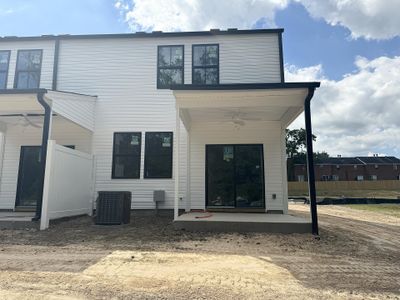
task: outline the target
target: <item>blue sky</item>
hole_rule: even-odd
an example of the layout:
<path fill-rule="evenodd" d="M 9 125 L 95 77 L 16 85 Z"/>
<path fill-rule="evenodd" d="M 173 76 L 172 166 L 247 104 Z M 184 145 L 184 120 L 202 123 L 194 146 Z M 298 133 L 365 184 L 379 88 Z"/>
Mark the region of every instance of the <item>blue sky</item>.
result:
<path fill-rule="evenodd" d="M 368 8 L 364 0 L 349 0 L 350 5 L 343 5 L 343 1 L 335 0 L 320 1 L 316 0 L 191 0 L 78 0 L 0 0 L 0 36 L 27 36 L 49 34 L 119 33 L 140 30 L 207 30 L 211 28 L 261 28 L 284 27 L 284 58 L 288 80 L 321 80 L 323 85 L 316 95 L 313 111 L 315 131 L 319 137 L 316 144 L 317 150 L 325 150 L 334 155 L 363 155 L 377 153 L 400 156 L 400 134 L 398 117 L 389 111 L 382 111 L 382 106 L 400 108 L 400 85 L 396 70 L 400 63 L 400 23 L 397 12 L 400 7 L 397 0 L 370 0 Z M 354 122 L 361 114 L 367 116 L 364 122 Z M 300 118 L 296 125 L 303 126 Z M 354 94 L 354 88 L 361 92 Z M 371 126 L 372 119 L 375 123 Z"/>
<path fill-rule="evenodd" d="M 359 39 L 355 40 L 350 38 L 350 31 L 343 27 L 329 25 L 321 19 L 317 20 L 313 19 L 302 5 L 297 3 L 291 3 L 288 7 L 277 12 L 275 19 L 276 25 L 285 29 L 284 38 L 284 54 L 286 63 L 302 67 L 319 64 L 323 64 L 325 73 L 329 78 L 337 80 L 347 73 L 351 73 L 354 69 L 354 59 L 358 55 L 371 59 L 381 56 L 390 56 L 399 55 L 400 43 L 400 38 L 382 41 Z M 18 0 L 1 0 L 0 5 L 0 36 L 15 35 L 20 36 L 50 34 L 78 34 L 101 33 L 113 33 L 130 32 L 131 30 L 112 0 L 82 0 L 78 1 L 56 0 L 38 0 L 34 1 Z M 260 22 L 256 22 L 252 27 L 259 28 L 266 27 Z"/>
<path fill-rule="evenodd" d="M 319 64 L 323 64 L 325 73 L 329 78 L 337 80 L 347 73 L 351 73 L 355 69 L 354 60 L 356 56 L 361 56 L 371 59 L 382 56 L 387 56 L 392 57 L 400 54 L 400 37 L 384 41 L 380 40 L 350 39 L 351 32 L 347 29 L 339 26 L 330 26 L 322 19 L 316 20 L 310 17 L 307 11 L 302 5 L 293 3 L 284 10 L 278 12 L 276 16 L 276 24 L 280 27 L 285 28 L 284 39 L 284 46 L 285 62 L 300 67 L 304 67 Z"/>

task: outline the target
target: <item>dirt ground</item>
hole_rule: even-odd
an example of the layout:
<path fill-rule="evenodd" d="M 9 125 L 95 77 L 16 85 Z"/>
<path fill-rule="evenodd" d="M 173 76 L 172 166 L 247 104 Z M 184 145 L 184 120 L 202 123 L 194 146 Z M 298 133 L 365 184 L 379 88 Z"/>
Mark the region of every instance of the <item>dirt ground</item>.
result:
<path fill-rule="evenodd" d="M 133 215 L 131 225 L 112 227 L 96 226 L 88 216 L 55 224 L 48 230 L 40 232 L 35 230 L 0 230 L 0 299 L 207 299 L 400 299 L 400 218 L 375 212 L 361 211 L 341 206 L 319 206 L 320 240 L 308 234 L 228 234 L 194 233 L 175 231 L 172 227 L 171 216 Z M 294 203 L 290 208 L 292 214 L 308 216 L 309 206 Z"/>

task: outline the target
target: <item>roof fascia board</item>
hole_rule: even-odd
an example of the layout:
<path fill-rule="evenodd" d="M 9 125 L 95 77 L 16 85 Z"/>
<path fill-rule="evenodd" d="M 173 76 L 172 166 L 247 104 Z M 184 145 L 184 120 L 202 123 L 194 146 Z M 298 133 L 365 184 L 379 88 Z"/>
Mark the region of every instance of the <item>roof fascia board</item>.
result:
<path fill-rule="evenodd" d="M 164 32 L 158 31 L 148 32 L 125 33 L 119 34 L 94 34 L 72 35 L 53 35 L 31 36 L 20 37 L 16 36 L 10 36 L 0 37 L 0 41 L 9 41 L 52 40 L 58 39 L 62 40 L 79 39 L 108 39 L 141 38 L 161 38 L 176 37 L 180 37 L 207 36 L 232 35 L 262 34 L 280 34 L 285 30 L 282 28 L 277 28 L 275 29 L 263 29 L 229 30 L 224 31 L 220 30 L 201 31 L 179 32 Z"/>
<path fill-rule="evenodd" d="M 320 87 L 320 82 L 292 82 L 288 83 L 247 83 L 229 84 L 207 85 L 192 85 L 194 84 L 177 85 L 171 86 L 171 90 L 238 90 L 261 89 L 279 89 L 302 88 L 316 88 Z"/>

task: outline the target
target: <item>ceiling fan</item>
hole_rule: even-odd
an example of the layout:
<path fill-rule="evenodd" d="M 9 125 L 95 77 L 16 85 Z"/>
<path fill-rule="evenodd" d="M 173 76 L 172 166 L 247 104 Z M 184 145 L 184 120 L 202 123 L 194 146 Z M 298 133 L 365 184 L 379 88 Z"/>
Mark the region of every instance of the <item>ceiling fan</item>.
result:
<path fill-rule="evenodd" d="M 226 112 L 224 115 L 224 117 L 231 119 L 228 121 L 231 122 L 236 125 L 243 126 L 247 123 L 244 121 L 260 121 L 261 119 L 262 118 L 248 116 L 248 113 L 244 112 L 242 112 L 238 109 L 235 111 L 229 110 L 225 110 Z"/>
<path fill-rule="evenodd" d="M 22 114 L 18 116 L 20 117 L 18 121 L 14 123 L 11 123 L 12 126 L 19 126 L 26 127 L 31 126 L 37 128 L 42 128 L 42 126 L 35 122 L 31 120 L 29 116 L 26 114 Z"/>

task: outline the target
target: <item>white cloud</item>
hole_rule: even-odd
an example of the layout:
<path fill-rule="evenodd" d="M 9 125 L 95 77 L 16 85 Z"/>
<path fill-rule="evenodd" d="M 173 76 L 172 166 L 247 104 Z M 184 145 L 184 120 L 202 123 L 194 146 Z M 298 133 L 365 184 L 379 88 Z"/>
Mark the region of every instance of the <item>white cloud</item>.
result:
<path fill-rule="evenodd" d="M 142 30 L 146 31 L 157 30 L 169 31 L 190 30 L 208 30 L 212 28 L 227 28 L 231 27 L 244 28 L 252 28 L 256 22 L 261 20 L 266 27 L 275 27 L 274 18 L 276 10 L 285 8 L 290 0 L 182 0 L 142 0 L 128 1 L 118 0 L 115 5 L 117 9 L 121 9 L 130 28 L 135 31 Z"/>
<path fill-rule="evenodd" d="M 208 30 L 212 28 L 219 28 L 224 29 L 229 27 L 246 28 L 252 28 L 257 21 L 263 23 L 264 27 L 275 27 L 275 12 L 286 8 L 289 3 L 294 2 L 301 3 L 314 18 L 322 18 L 329 24 L 333 26 L 340 25 L 349 29 L 353 38 L 363 37 L 367 39 L 388 39 L 400 35 L 400 20 L 398 13 L 400 6 L 399 0 L 277 0 L 152 0 L 116 0 L 115 7 L 120 11 L 131 30 L 136 31 L 142 30 L 146 31 L 157 30 L 169 31 L 190 30 Z"/>
<path fill-rule="evenodd" d="M 349 29 L 353 38 L 365 37 L 367 39 L 388 39 L 400 35 L 400 20 L 398 13 L 400 6 L 399 0 L 311 0 L 294 0 L 302 3 L 312 16 L 316 18 L 323 18 L 329 24 L 334 26 L 339 25 L 343 26 Z"/>
<path fill-rule="evenodd" d="M 400 156 L 400 119 L 399 115 L 400 109 L 400 57 L 389 58 L 385 57 L 380 57 L 373 60 L 368 60 L 359 56 L 355 62 L 357 69 L 354 73 L 345 75 L 340 81 L 327 80 L 323 75 L 323 71 L 320 65 L 300 69 L 293 66 L 286 66 L 286 77 L 288 81 L 321 80 L 321 86 L 316 92 L 312 104 L 312 112 L 314 133 L 317 135 L 316 150 L 324 150 L 333 155 L 366 155 L 370 152 L 375 153 L 390 153 Z M 291 127 L 305 127 L 302 115 Z"/>

